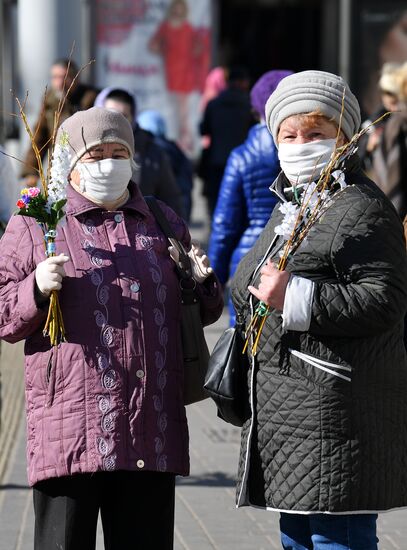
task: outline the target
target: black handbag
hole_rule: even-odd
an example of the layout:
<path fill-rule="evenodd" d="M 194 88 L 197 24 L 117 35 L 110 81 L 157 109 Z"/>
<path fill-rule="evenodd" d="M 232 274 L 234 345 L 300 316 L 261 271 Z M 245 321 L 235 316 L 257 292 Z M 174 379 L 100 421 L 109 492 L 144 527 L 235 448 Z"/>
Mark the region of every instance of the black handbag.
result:
<path fill-rule="evenodd" d="M 175 247 L 179 254 L 179 261 L 176 265 L 178 275 L 180 280 L 181 296 L 181 335 L 183 351 L 184 373 L 184 404 L 187 405 L 201 401 L 209 397 L 203 387 L 209 359 L 209 353 L 200 316 L 200 303 L 199 298 L 195 291 L 196 283 L 192 276 L 192 272 L 190 259 L 182 244 L 176 237 L 170 225 L 158 203 L 153 196 L 147 196 L 145 200 L 161 229 L 171 245 Z"/>
<path fill-rule="evenodd" d="M 218 341 L 210 357 L 204 387 L 217 406 L 218 410 L 218 416 L 230 424 L 241 427 L 251 414 L 251 408 L 249 400 L 249 362 L 247 352 L 243 353 L 244 343 L 244 321 L 242 315 L 237 315 L 235 327 L 226 329 Z M 268 247 L 261 261 L 257 266 L 251 277 L 250 282 L 252 284 L 263 263 L 275 246 L 278 238 L 277 234 Z M 249 294 L 246 299 L 249 301 Z"/>
<path fill-rule="evenodd" d="M 249 363 L 247 353 L 243 354 L 244 340 L 241 330 L 241 324 L 234 327 L 226 329 L 216 344 L 210 357 L 204 387 L 218 408 L 218 416 L 228 423 L 241 427 L 250 416 L 248 380 Z"/>

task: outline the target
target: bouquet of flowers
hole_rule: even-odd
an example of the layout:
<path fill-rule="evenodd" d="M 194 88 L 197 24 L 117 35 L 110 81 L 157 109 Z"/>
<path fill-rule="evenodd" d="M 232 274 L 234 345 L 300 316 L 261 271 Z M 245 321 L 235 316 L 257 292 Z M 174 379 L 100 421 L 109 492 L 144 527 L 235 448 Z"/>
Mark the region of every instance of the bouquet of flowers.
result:
<path fill-rule="evenodd" d="M 43 189 L 35 188 L 22 188 L 17 205 L 18 209 L 17 214 L 34 217 L 44 232 L 45 253 L 47 257 L 56 256 L 56 246 L 55 242 L 57 225 L 61 221 L 65 214 L 64 208 L 66 203 L 66 186 L 68 182 L 68 178 L 70 163 L 70 155 L 68 147 L 68 136 L 62 132 L 62 137 L 59 143 L 55 145 L 49 170 L 49 178 L 41 180 Z M 52 346 L 65 339 L 65 330 L 57 292 L 53 291 L 50 297 L 50 302 L 47 319 L 43 331 L 45 335 L 49 335 Z"/>
<path fill-rule="evenodd" d="M 345 175 L 345 163 L 357 150 L 359 138 L 368 131 L 370 127 L 391 113 L 386 113 L 353 136 L 351 140 L 341 147 L 337 145 L 329 161 L 316 182 L 310 181 L 303 186 L 293 184 L 293 192 L 294 198 L 293 202 L 282 203 L 278 208 L 284 216 L 281 224 L 275 228 L 275 233 L 284 237 L 286 242 L 280 257 L 277 268 L 282 271 L 287 265 L 288 261 L 308 235 L 311 228 L 331 205 L 341 192 L 346 188 Z M 261 334 L 271 307 L 260 301 L 246 330 L 246 339 L 243 354 L 245 352 L 253 335 L 253 342 L 251 350 L 252 354 L 256 355 Z M 341 126 L 340 122 L 335 143 L 338 143 Z M 344 95 L 342 105 L 342 114 L 343 110 Z"/>
<path fill-rule="evenodd" d="M 16 214 L 33 217 L 44 232 L 45 257 L 56 256 L 56 245 L 57 227 L 65 216 L 66 190 L 70 168 L 69 136 L 63 131 L 58 143 L 56 143 L 57 132 L 59 127 L 61 114 L 67 97 L 81 72 L 91 61 L 79 70 L 68 89 L 62 97 L 54 114 L 53 128 L 50 140 L 46 145 L 49 147 L 47 171 L 43 168 L 41 151 L 35 142 L 36 133 L 31 129 L 24 111 L 24 105 L 16 98 L 19 109 L 19 115 L 29 136 L 38 165 L 38 173 L 42 189 L 36 188 L 23 188 L 17 203 L 18 210 Z M 49 335 L 52 346 L 56 346 L 60 342 L 65 340 L 65 329 L 57 291 L 53 291 L 51 295 L 47 319 L 43 330 L 44 336 Z"/>

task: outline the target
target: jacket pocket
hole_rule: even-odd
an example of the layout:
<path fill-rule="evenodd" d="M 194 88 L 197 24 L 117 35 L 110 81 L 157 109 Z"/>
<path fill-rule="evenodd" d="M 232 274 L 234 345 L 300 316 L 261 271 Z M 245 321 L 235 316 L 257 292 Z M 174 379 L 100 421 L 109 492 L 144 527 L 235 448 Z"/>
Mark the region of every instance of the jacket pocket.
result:
<path fill-rule="evenodd" d="M 46 376 L 47 392 L 45 406 L 48 407 L 52 406 L 55 394 L 56 384 L 58 348 L 54 346 L 51 348 L 47 363 L 46 370 Z"/>
<path fill-rule="evenodd" d="M 290 353 L 294 356 L 301 360 L 305 364 L 330 374 L 331 375 L 351 383 L 351 367 L 336 364 L 328 362 L 318 358 L 304 353 L 297 350 L 289 349 Z"/>

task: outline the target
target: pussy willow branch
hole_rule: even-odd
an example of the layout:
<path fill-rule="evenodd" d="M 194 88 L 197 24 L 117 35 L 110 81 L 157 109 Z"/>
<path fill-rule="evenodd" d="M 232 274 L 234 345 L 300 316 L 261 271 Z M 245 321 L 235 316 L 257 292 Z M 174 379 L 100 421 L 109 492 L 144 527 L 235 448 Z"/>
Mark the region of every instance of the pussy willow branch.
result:
<path fill-rule="evenodd" d="M 336 147 L 335 152 L 316 184 L 315 188 L 308 198 L 308 200 L 305 204 L 301 204 L 300 208 L 292 234 L 286 244 L 281 258 L 277 266 L 279 270 L 285 270 L 290 253 L 297 249 L 308 233 L 312 226 L 317 220 L 321 213 L 321 208 L 323 208 L 325 200 L 322 193 L 328 188 L 329 181 L 333 170 L 340 161 L 341 157 L 345 155 L 350 148 L 373 126 L 392 113 L 386 112 L 366 127 L 352 137 L 351 140 L 341 147 Z M 318 193 L 318 199 L 305 226 L 297 236 L 298 228 L 304 218 L 304 213 L 314 193 Z M 336 141 L 337 144 L 338 142 L 344 108 L 345 91 L 344 91 Z"/>
<path fill-rule="evenodd" d="M 36 167 L 32 166 L 28 167 L 38 173 L 45 198 L 48 196 L 47 187 L 47 181 L 49 181 L 51 164 L 51 156 L 49 154 L 47 171 L 46 176 L 43 168 L 41 155 L 46 146 L 51 151 L 53 151 L 60 122 L 62 112 L 69 94 L 83 71 L 96 60 L 92 59 L 80 68 L 74 77 L 69 87 L 60 99 L 56 110 L 54 114 L 53 126 L 50 138 L 40 147 L 36 144 L 36 138 L 39 130 L 41 117 L 43 116 L 45 108 L 45 100 L 48 90 L 46 86 L 38 123 L 34 131 L 30 126 L 25 111 L 28 95 L 27 91 L 23 103 L 21 103 L 20 99 L 13 94 L 19 109 L 19 114 L 13 113 L 7 113 L 11 116 L 20 118 L 30 139 L 31 144 L 38 166 Z M 64 80 L 64 86 L 68 74 L 74 47 L 73 43 L 69 57 L 67 71 Z M 25 165 L 25 161 L 3 151 L 1 153 Z"/>
<path fill-rule="evenodd" d="M 58 106 L 54 114 L 53 128 L 49 142 L 50 146 L 50 150 L 53 151 L 55 145 L 56 137 L 60 123 L 61 115 L 65 105 L 67 99 L 72 89 L 77 82 L 81 73 L 89 66 L 96 61 L 93 59 L 81 67 L 73 78 L 71 84 L 63 95 L 60 99 Z M 64 79 L 63 86 L 63 90 L 65 87 L 66 79 L 69 73 L 74 47 L 74 42 L 73 44 L 68 59 L 68 64 Z M 50 174 L 51 162 L 48 163 L 47 176 L 49 181 Z M 52 159 L 49 157 L 49 161 Z"/>
<path fill-rule="evenodd" d="M 23 160 L 2 150 L 0 150 L 0 154 L 1 154 L 14 160 L 20 163 L 25 165 L 26 164 Z M 37 172 L 38 172 L 38 169 L 30 166 L 30 168 L 31 168 Z"/>
<path fill-rule="evenodd" d="M 41 148 L 37 147 L 36 138 L 39 130 L 41 118 L 44 116 L 45 104 L 47 93 L 47 88 L 45 92 L 39 122 L 34 132 L 32 131 L 25 113 L 25 106 L 27 101 L 28 93 L 27 93 L 23 105 L 17 97 L 15 98 L 19 108 L 19 115 L 23 123 L 30 140 L 33 151 L 38 164 L 36 171 L 39 175 L 45 199 L 48 197 L 48 183 L 50 180 L 50 173 L 52 162 L 52 156 L 55 146 L 57 134 L 63 109 L 68 96 L 83 70 L 95 60 L 91 60 L 79 70 L 73 78 L 71 84 L 60 99 L 56 110 L 53 117 L 53 125 L 50 139 Z M 61 341 L 65 341 L 65 328 L 57 291 L 53 291 L 50 296 L 50 302 L 47 317 L 44 328 L 44 335 L 49 334 L 52 347 L 58 345 L 58 337 Z M 48 166 L 46 176 L 43 167 L 41 154 L 46 146 L 48 149 Z M 69 73 L 74 44 L 69 55 L 68 64 L 63 83 L 63 89 L 65 89 L 66 79 Z M 48 250 L 48 245 L 51 241 L 47 240 L 47 256 L 54 256 L 56 252 Z M 51 238 L 50 234 L 47 232 L 46 237 Z"/>
<path fill-rule="evenodd" d="M 41 126 L 41 124 L 42 120 L 45 115 L 45 110 L 46 100 L 48 89 L 47 85 L 43 94 L 43 100 L 41 104 L 41 108 L 36 128 L 33 136 L 35 140 L 36 138 L 38 133 Z M 41 152 L 44 146 L 40 148 L 40 152 Z"/>
<path fill-rule="evenodd" d="M 8 157 L 20 163 L 26 165 L 25 161 L 3 150 L 0 150 L 0 153 L 7 157 Z M 0 111 L 3 115 L 5 115 L 16 118 L 21 119 L 21 118 L 20 114 L 3 111 Z M 32 166 L 28 167 L 38 173 L 38 168 L 36 168 Z M 13 93 L 14 99 L 15 97 Z M 23 107 L 24 109 L 24 104 Z"/>
<path fill-rule="evenodd" d="M 33 133 L 27 119 L 23 106 L 17 96 L 16 101 L 18 105 L 20 113 L 20 117 L 22 121 L 29 136 L 31 143 L 38 165 L 38 170 L 39 176 L 45 197 L 47 197 L 47 184 L 43 168 L 42 163 L 41 155 L 38 147 L 36 144 Z"/>
<path fill-rule="evenodd" d="M 80 68 L 74 77 L 70 85 L 66 91 L 60 99 L 56 110 L 54 113 L 53 121 L 53 125 L 51 135 L 41 148 L 40 151 L 48 147 L 48 150 L 53 150 L 55 145 L 56 137 L 60 123 L 60 119 L 67 99 L 73 87 L 76 83 L 79 77 L 83 70 L 96 61 L 91 59 L 89 62 Z M 65 88 L 66 80 L 69 73 L 74 46 L 73 44 L 70 54 L 68 58 L 68 63 L 66 72 L 64 78 L 63 85 L 63 89 Z M 51 158 L 49 158 L 47 174 L 47 178 L 49 179 L 50 171 L 50 162 Z M 45 101 L 43 102 L 43 109 L 45 105 Z"/>

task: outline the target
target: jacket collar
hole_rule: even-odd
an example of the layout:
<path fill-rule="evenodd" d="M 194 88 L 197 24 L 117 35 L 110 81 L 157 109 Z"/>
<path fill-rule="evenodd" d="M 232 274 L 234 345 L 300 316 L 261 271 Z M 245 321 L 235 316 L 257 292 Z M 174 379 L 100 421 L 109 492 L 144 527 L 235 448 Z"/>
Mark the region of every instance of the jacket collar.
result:
<path fill-rule="evenodd" d="M 66 215 L 77 216 L 83 213 L 94 210 L 103 210 L 103 208 L 89 200 L 74 189 L 72 185 L 68 184 L 67 189 L 67 200 Z M 150 215 L 150 211 L 141 193 L 137 184 L 131 181 L 130 182 L 128 188 L 130 195 L 129 199 L 125 204 L 118 208 L 118 210 L 132 210 L 137 212 L 144 217 L 148 217 Z"/>
<path fill-rule="evenodd" d="M 281 171 L 276 178 L 271 186 L 269 187 L 270 191 L 276 195 L 280 201 L 285 202 L 287 202 L 288 198 L 284 192 L 284 187 L 285 187 L 289 186 L 289 182 L 285 175 L 283 171 Z"/>

